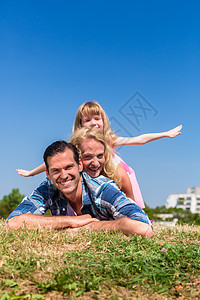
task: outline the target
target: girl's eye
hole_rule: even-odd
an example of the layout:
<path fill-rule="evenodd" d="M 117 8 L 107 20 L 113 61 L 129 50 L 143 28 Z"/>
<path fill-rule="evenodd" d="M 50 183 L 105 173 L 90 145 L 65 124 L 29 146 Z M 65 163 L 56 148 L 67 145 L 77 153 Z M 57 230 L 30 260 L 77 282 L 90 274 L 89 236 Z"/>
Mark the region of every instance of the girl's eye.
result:
<path fill-rule="evenodd" d="M 100 154 L 96 157 L 98 157 L 98 159 L 102 159 L 104 156 L 104 154 Z"/>

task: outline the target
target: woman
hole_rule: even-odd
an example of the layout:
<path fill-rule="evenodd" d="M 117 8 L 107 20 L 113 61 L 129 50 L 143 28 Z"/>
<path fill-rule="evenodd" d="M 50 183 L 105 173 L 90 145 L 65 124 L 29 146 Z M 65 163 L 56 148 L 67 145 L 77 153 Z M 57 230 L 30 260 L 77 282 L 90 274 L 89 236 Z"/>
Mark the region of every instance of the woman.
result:
<path fill-rule="evenodd" d="M 134 200 L 131 183 L 129 177 L 124 168 L 120 163 L 116 161 L 112 158 L 112 154 L 108 145 L 105 140 L 104 136 L 101 131 L 96 128 L 92 128 L 82 127 L 74 133 L 70 140 L 70 142 L 76 146 L 79 151 L 80 157 L 82 161 L 84 171 L 92 177 L 96 177 L 100 175 L 103 175 L 115 181 L 120 189 L 126 194 L 126 196 Z"/>

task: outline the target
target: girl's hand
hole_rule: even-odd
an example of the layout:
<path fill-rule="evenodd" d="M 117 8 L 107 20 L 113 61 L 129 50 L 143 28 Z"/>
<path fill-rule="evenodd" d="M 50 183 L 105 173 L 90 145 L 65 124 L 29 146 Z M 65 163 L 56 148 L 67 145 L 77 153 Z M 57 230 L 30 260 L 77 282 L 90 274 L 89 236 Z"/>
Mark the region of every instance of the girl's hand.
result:
<path fill-rule="evenodd" d="M 176 127 L 175 128 L 168 131 L 166 133 L 169 138 L 173 138 L 181 134 L 180 130 L 182 129 L 182 125 L 180 125 Z"/>
<path fill-rule="evenodd" d="M 25 176 L 23 177 L 28 177 L 32 176 L 31 173 L 31 171 L 29 171 L 21 169 L 16 169 L 17 173 L 20 175 Z"/>

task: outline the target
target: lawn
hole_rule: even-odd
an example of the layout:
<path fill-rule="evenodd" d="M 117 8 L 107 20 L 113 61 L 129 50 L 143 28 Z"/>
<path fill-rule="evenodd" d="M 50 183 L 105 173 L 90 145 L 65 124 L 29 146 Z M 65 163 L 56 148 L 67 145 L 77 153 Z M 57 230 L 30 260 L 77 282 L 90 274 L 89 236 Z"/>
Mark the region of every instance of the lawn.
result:
<path fill-rule="evenodd" d="M 23 229 L 12 231 L 6 230 L 5 221 L 0 220 L 0 299 L 80 299 L 108 299 L 112 300 L 123 299 L 168 299 L 172 298 L 187 299 L 200 299 L 200 239 L 199 226 L 190 226 L 162 227 L 155 224 L 153 237 L 149 239 L 138 236 L 125 236 L 119 233 L 93 232 L 84 230 L 74 231 L 69 229 L 63 230 L 31 230 Z"/>

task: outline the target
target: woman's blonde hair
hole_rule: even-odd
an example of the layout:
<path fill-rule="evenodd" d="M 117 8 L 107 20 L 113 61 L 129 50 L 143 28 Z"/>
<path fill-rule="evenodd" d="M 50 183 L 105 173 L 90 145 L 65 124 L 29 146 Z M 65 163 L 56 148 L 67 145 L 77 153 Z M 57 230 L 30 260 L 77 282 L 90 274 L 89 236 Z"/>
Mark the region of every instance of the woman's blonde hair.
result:
<path fill-rule="evenodd" d="M 73 128 L 73 135 L 76 131 L 76 130 L 81 128 L 82 126 L 82 122 L 85 116 L 96 115 L 101 116 L 103 123 L 103 134 L 107 143 L 109 144 L 109 146 L 113 147 L 116 139 L 117 137 L 111 129 L 110 127 L 109 120 L 105 112 L 99 103 L 95 101 L 90 101 L 82 104 L 77 111 Z"/>
<path fill-rule="evenodd" d="M 101 174 L 113 180 L 117 183 L 118 187 L 121 188 L 121 180 L 119 175 L 117 171 L 117 168 L 113 160 L 111 151 L 102 133 L 96 128 L 91 128 L 83 127 L 81 128 L 76 130 L 74 134 L 72 136 L 70 140 L 70 144 L 71 142 L 77 148 L 79 152 L 80 158 L 82 158 L 81 147 L 82 142 L 87 139 L 93 139 L 99 142 L 104 145 L 104 150 L 105 162 L 101 172 Z"/>

